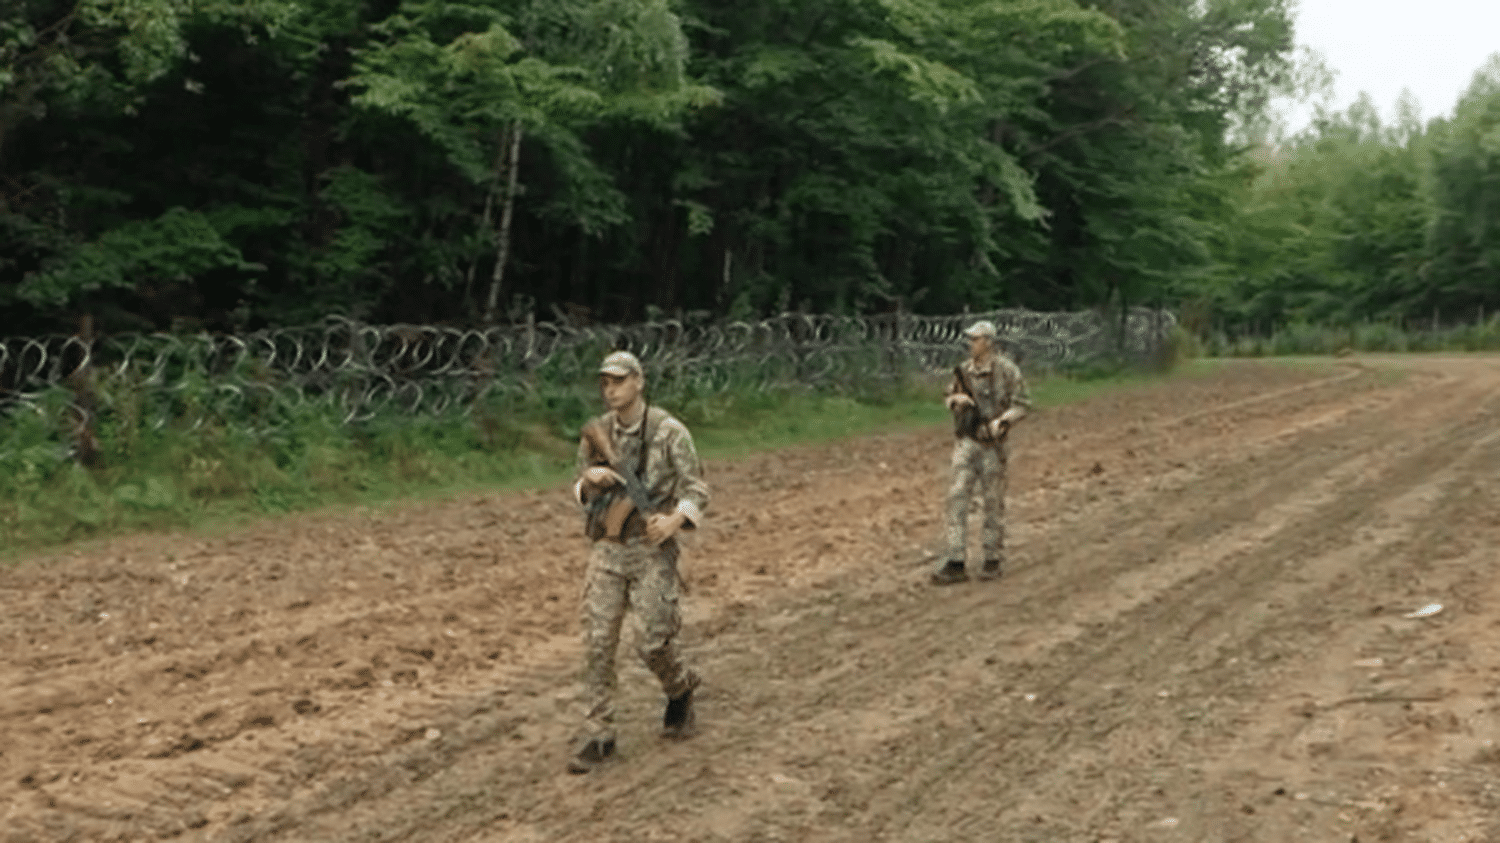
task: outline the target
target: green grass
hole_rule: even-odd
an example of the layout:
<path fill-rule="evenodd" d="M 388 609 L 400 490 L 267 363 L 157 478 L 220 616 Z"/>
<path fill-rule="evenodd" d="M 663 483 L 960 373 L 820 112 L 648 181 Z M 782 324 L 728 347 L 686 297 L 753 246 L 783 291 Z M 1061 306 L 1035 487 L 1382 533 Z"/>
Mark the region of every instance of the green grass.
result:
<path fill-rule="evenodd" d="M 690 403 L 676 411 L 693 431 L 701 456 L 712 458 L 733 458 L 758 451 L 800 444 L 831 441 L 858 435 L 916 429 L 946 422 L 947 415 L 940 399 L 943 384 L 927 379 L 914 378 L 896 387 L 862 395 L 784 390 L 774 393 L 727 395 L 707 407 Z"/>
<path fill-rule="evenodd" d="M 215 529 L 295 511 L 448 496 L 462 492 L 560 486 L 570 477 L 578 427 L 600 407 L 591 383 L 561 387 L 531 387 L 527 393 L 479 404 L 470 413 L 412 418 L 386 416 L 346 425 L 335 408 L 316 404 L 236 407 L 237 415 L 199 414 L 187 422 L 161 423 L 135 395 L 104 396 L 96 425 L 100 459 L 90 468 L 67 457 L 71 436 L 70 395 L 60 390 L 44 398 L 37 412 L 16 412 L 0 424 L 0 554 L 7 558 L 84 539 L 161 529 Z M 668 384 L 658 400 L 691 426 L 702 456 L 730 459 L 761 450 L 876 433 L 913 430 L 950 424 L 940 398 L 945 379 L 913 376 L 898 381 L 832 384 L 824 390 L 731 388 L 702 394 Z M 1052 376 L 1031 385 L 1035 404 L 1044 409 L 1158 379 L 1162 376 L 1112 367 Z M 1177 369 L 1185 375 L 1206 370 L 1212 365 L 1192 360 Z"/>
<path fill-rule="evenodd" d="M 1447 328 L 1414 329 L 1383 322 L 1372 322 L 1341 326 L 1325 326 L 1296 323 L 1281 327 L 1268 337 L 1251 336 L 1231 338 L 1217 332 L 1201 342 L 1203 353 L 1213 356 L 1232 357 L 1257 357 L 1303 355 L 1330 355 L 1351 352 L 1467 352 L 1500 350 L 1500 315 L 1493 315 L 1484 322 Z"/>

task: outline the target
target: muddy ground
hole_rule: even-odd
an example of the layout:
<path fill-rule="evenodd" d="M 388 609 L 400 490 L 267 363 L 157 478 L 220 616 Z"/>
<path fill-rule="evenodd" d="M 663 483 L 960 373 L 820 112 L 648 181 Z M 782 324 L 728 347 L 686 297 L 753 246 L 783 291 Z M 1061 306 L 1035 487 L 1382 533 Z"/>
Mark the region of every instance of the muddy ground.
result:
<path fill-rule="evenodd" d="M 700 694 L 700 735 L 682 744 L 659 741 L 660 696 L 627 648 L 623 654 L 620 760 L 586 777 L 563 770 L 576 717 L 577 594 L 585 548 L 563 489 L 280 519 L 224 535 L 145 535 L 69 549 L 0 572 L 0 840 L 423 841 L 1257 841 L 1500 841 L 1500 634 L 1500 358 L 1359 358 L 1297 366 L 1248 363 L 1036 414 L 1013 434 L 1010 564 L 1002 580 L 938 589 L 927 585 L 951 438 L 943 429 L 786 450 L 707 466 L 716 497 L 703 530 L 685 541 L 686 649 L 708 679 Z"/>

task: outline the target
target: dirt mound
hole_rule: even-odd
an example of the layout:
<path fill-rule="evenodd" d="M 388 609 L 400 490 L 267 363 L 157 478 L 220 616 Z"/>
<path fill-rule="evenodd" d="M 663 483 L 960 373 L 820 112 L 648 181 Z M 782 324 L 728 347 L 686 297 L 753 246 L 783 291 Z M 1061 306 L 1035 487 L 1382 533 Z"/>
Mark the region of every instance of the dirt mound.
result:
<path fill-rule="evenodd" d="M 685 542 L 684 570 L 691 587 L 684 643 L 705 674 L 698 738 L 678 745 L 655 739 L 661 703 L 646 672 L 623 657 L 620 761 L 584 778 L 565 774 L 566 742 L 576 723 L 577 594 L 585 546 L 563 490 L 469 497 L 436 504 L 286 518 L 218 537 L 144 536 L 82 547 L 0 571 L 0 840 L 700 840 L 1327 841 L 1500 839 L 1495 791 L 1500 584 L 1491 569 L 1500 534 L 1500 367 L 1494 358 L 1340 359 L 1336 367 L 1240 364 L 1036 415 L 1014 433 L 1010 565 L 1001 581 L 934 590 L 922 581 L 936 547 L 950 436 L 944 429 L 787 450 L 707 466 L 716 497 L 705 529 Z"/>

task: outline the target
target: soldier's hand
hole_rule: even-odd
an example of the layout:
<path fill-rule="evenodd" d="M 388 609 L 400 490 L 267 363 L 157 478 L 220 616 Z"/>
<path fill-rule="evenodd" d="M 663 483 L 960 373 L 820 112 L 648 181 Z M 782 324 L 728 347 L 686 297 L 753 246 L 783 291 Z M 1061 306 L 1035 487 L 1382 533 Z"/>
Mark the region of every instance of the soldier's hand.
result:
<path fill-rule="evenodd" d="M 623 479 L 615 470 L 607 466 L 594 466 L 585 470 L 583 477 L 585 482 L 597 488 L 606 488 L 613 485 L 625 483 Z"/>
<path fill-rule="evenodd" d="M 650 516 L 647 522 L 646 533 L 647 539 L 653 546 L 661 544 L 672 537 L 681 527 L 687 518 L 681 511 L 675 511 L 670 514 L 657 514 Z"/>
<path fill-rule="evenodd" d="M 974 403 L 971 397 L 963 393 L 955 393 L 948 396 L 946 400 L 947 406 L 950 412 L 955 410 L 964 405 L 969 405 Z"/>
<path fill-rule="evenodd" d="M 1005 435 L 1008 431 L 1011 425 L 1011 421 L 1002 417 L 995 419 L 989 423 L 990 433 L 991 437 L 997 440 Z"/>

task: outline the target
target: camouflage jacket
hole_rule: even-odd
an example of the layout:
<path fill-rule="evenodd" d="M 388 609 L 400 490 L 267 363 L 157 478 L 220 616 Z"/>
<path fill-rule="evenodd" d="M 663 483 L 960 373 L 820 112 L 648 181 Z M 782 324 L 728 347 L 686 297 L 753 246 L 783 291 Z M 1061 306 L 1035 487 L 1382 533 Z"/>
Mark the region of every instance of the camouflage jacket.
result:
<path fill-rule="evenodd" d="M 662 509 L 675 509 L 686 516 L 685 530 L 696 527 L 709 503 L 709 489 L 702 477 L 702 469 L 690 432 L 683 423 L 661 408 L 651 407 L 645 424 L 652 432 L 645 468 L 641 479 L 651 498 Z M 620 425 L 612 413 L 606 413 L 594 420 L 606 428 L 620 466 L 635 472 L 640 464 L 640 450 L 643 436 L 642 421 L 628 428 Z M 581 479 L 588 466 L 589 447 L 581 440 L 576 463 L 578 481 L 575 485 L 575 499 L 585 505 L 598 493 Z"/>
<path fill-rule="evenodd" d="M 991 420 L 1013 408 L 1019 408 L 1023 411 L 1030 410 L 1031 404 L 1028 385 L 1018 366 L 1006 356 L 994 351 L 988 358 L 977 363 L 971 358 L 966 358 L 962 364 L 964 375 L 983 419 Z M 947 391 L 947 397 L 962 392 L 956 375 L 951 381 Z"/>

